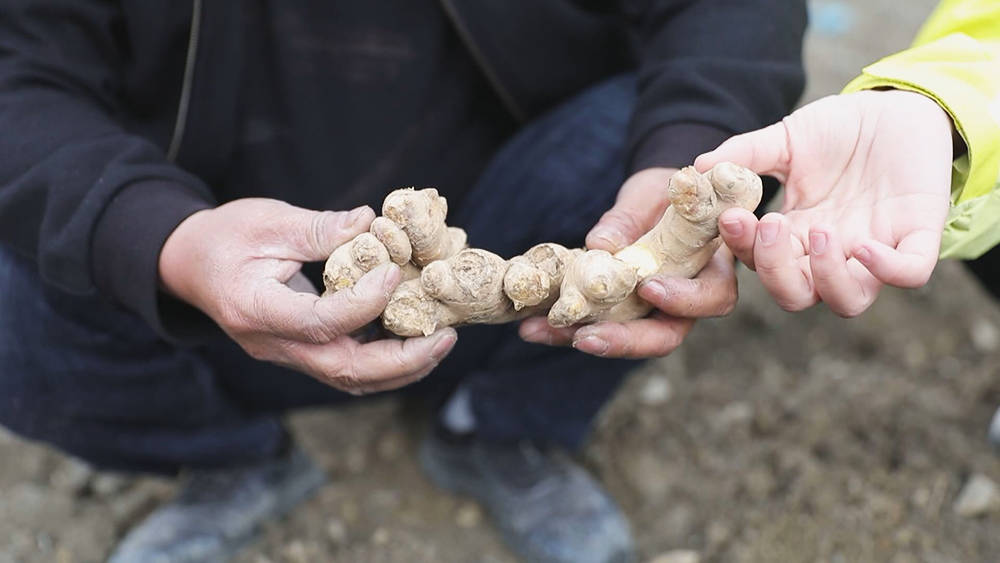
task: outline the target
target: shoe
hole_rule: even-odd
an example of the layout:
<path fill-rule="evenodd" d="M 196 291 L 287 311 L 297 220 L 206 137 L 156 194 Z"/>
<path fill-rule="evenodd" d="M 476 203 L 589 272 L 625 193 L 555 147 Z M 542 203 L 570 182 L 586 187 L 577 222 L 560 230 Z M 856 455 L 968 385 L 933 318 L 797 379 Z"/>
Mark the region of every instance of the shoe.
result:
<path fill-rule="evenodd" d="M 582 468 L 562 454 L 541 449 L 528 442 L 505 444 L 489 443 L 470 436 L 456 436 L 437 428 L 426 437 L 420 448 L 420 462 L 427 475 L 437 486 L 448 491 L 469 496 L 482 503 L 498 525 L 507 544 L 528 561 L 551 563 L 625 563 L 635 561 L 634 547 L 627 520 L 602 486 Z"/>
<path fill-rule="evenodd" d="M 201 563 L 226 561 L 254 537 L 263 522 L 279 517 L 304 500 L 324 483 L 326 477 L 301 449 L 294 448 L 282 458 L 239 468 L 194 471 L 189 474 L 176 498 L 156 510 L 140 524 L 129 532 L 109 559 L 109 563 Z"/>

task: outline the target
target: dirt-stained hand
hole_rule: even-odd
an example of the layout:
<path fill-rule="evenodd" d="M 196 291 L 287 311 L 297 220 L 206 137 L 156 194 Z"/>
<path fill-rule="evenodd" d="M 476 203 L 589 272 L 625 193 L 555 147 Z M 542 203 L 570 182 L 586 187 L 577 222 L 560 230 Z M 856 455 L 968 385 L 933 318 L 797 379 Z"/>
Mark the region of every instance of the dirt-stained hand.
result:
<path fill-rule="evenodd" d="M 159 257 L 160 280 L 167 291 L 205 312 L 252 357 L 302 371 L 334 387 L 356 395 L 398 388 L 423 378 L 448 354 L 458 337 L 453 329 L 444 329 L 429 337 L 360 343 L 348 335 L 378 317 L 401 278 L 397 265 L 382 266 L 365 275 L 353 288 L 325 297 L 317 296 L 301 284 L 300 268 L 304 262 L 325 260 L 335 248 L 368 229 L 375 213 L 367 206 L 348 212 L 319 212 L 298 208 L 276 200 L 250 198 L 237 200 L 212 209 L 197 212 L 183 221 L 168 238 Z"/>

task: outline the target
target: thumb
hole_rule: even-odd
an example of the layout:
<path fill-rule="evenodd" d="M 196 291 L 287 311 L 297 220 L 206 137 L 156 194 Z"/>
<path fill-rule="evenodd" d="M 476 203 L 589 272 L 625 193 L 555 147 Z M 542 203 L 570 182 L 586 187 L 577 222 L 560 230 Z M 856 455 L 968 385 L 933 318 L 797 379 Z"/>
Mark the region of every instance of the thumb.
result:
<path fill-rule="evenodd" d="M 634 173 L 622 186 L 613 207 L 602 215 L 598 222 L 586 237 L 586 248 L 615 252 L 632 243 L 652 228 L 663 215 L 669 203 L 666 189 L 670 178 L 677 170 L 672 168 L 650 168 Z"/>
<path fill-rule="evenodd" d="M 335 249 L 362 233 L 367 231 L 375 216 L 374 211 L 367 205 L 348 211 L 314 211 L 293 206 L 284 216 L 281 227 L 286 244 L 297 256 L 290 257 L 303 262 L 326 260 Z"/>
<path fill-rule="evenodd" d="M 701 155 L 694 161 L 695 168 L 700 172 L 705 172 L 720 162 L 730 162 L 748 168 L 757 174 L 774 176 L 784 183 L 788 175 L 790 158 L 788 130 L 783 120 L 765 128 L 732 137 L 710 152 Z"/>

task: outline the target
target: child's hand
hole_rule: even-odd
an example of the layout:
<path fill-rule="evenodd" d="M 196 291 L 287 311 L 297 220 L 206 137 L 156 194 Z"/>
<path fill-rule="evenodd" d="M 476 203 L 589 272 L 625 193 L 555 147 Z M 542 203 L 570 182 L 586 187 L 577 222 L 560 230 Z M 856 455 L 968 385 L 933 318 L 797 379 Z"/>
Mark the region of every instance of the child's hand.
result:
<path fill-rule="evenodd" d="M 953 144 L 951 118 L 931 99 L 919 94 L 894 90 L 865 92 L 828 97 L 805 106 L 775 125 L 730 139 L 714 151 L 697 158 L 696 166 L 701 172 L 721 161 L 732 161 L 760 173 L 775 176 L 785 184 L 785 199 L 780 213 L 770 213 L 759 221 L 748 211 L 733 209 L 720 216 L 720 232 L 736 256 L 754 270 L 781 308 L 798 311 L 824 300 L 836 314 L 851 317 L 864 312 L 875 300 L 882 284 L 911 288 L 925 285 L 936 265 L 944 222 L 948 211 Z"/>

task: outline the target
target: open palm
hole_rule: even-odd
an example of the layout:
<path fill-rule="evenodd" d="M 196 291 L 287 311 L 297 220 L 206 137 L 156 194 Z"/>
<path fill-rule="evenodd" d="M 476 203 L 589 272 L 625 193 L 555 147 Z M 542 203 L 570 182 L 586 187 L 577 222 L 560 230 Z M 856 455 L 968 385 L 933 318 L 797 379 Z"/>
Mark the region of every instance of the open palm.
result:
<path fill-rule="evenodd" d="M 768 214 L 758 222 L 751 213 L 735 209 L 720 217 L 722 236 L 737 257 L 758 272 L 759 278 L 781 307 L 799 311 L 822 300 L 844 317 L 858 315 L 871 305 L 883 284 L 914 288 L 925 284 L 936 264 L 944 222 L 948 211 L 952 149 L 951 123 L 946 113 L 930 99 L 918 94 L 900 91 L 880 91 L 828 97 L 805 106 L 776 125 L 733 138 L 695 163 L 702 170 L 722 161 L 732 161 L 781 180 L 785 185 L 785 198 L 780 213 Z"/>

